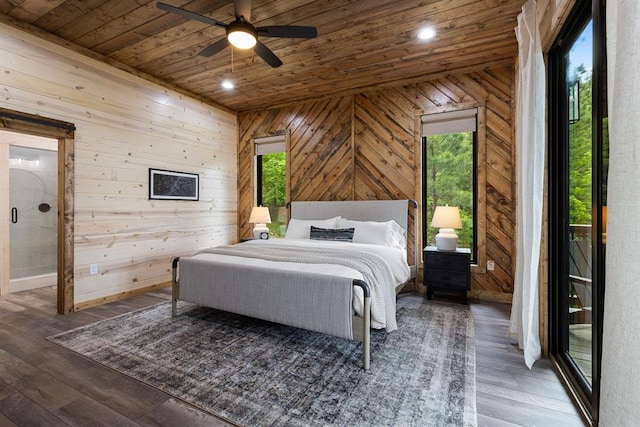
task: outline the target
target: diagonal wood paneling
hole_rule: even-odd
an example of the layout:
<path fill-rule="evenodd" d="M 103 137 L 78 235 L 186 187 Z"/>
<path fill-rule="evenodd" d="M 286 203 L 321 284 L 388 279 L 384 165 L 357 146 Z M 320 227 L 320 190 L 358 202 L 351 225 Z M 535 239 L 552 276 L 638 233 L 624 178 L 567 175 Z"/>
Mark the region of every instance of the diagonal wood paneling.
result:
<path fill-rule="evenodd" d="M 370 92 L 356 96 L 354 115 L 355 129 L 355 183 L 357 199 L 399 199 L 415 197 L 415 163 L 416 159 L 414 129 L 414 106 L 407 102 L 401 90 L 390 89 L 381 91 Z"/>
<path fill-rule="evenodd" d="M 239 237 L 251 235 L 251 224 L 247 223 L 253 203 L 254 186 L 253 179 L 253 161 L 252 138 L 286 132 L 290 132 L 289 163 L 289 192 L 291 200 L 352 200 L 352 173 L 353 153 L 351 148 L 352 106 L 352 97 L 331 98 L 316 102 L 303 103 L 292 107 L 247 112 L 239 115 L 240 132 L 239 159 Z"/>
<path fill-rule="evenodd" d="M 291 132 L 290 164 L 291 168 L 291 200 L 330 200 L 410 198 L 420 200 L 420 183 L 419 116 L 427 112 L 447 110 L 473 105 L 484 106 L 482 120 L 486 130 L 486 143 L 483 149 L 485 160 L 479 169 L 485 185 L 479 192 L 486 219 L 486 236 L 482 243 L 486 250 L 486 258 L 495 260 L 495 270 L 486 272 L 481 265 L 472 275 L 472 296 L 509 300 L 513 287 L 514 206 L 513 183 L 512 102 L 513 67 L 504 66 L 475 72 L 445 77 L 413 84 L 379 89 L 344 97 L 327 99 L 267 110 L 255 110 L 239 114 L 241 141 L 239 155 L 239 220 L 241 237 L 250 233 L 250 225 L 246 224 L 253 198 L 252 175 L 253 162 L 250 146 L 251 137 L 287 131 Z"/>

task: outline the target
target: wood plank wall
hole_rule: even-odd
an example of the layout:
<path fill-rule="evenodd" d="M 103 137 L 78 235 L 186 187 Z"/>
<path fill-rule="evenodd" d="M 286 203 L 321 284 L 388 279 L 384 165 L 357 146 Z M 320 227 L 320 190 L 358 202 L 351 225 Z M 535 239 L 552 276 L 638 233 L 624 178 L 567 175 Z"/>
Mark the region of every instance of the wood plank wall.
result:
<path fill-rule="evenodd" d="M 76 310 L 145 290 L 170 281 L 170 261 L 173 257 L 192 253 L 200 248 L 235 241 L 237 234 L 237 123 L 235 115 L 172 91 L 4 24 L 0 23 L 0 71 L 3 108 L 65 121 L 75 124 L 75 179 L 74 296 Z M 200 174 L 200 202 L 148 200 L 148 171 L 149 167 Z M 99 275 L 90 275 L 88 266 L 93 263 L 98 264 Z"/>
<path fill-rule="evenodd" d="M 371 91 L 358 94 L 262 110 L 247 111 L 239 114 L 239 187 L 238 228 L 239 236 L 251 235 L 251 225 L 247 221 L 253 201 L 253 175 L 252 138 L 290 131 L 291 200 L 343 200 L 408 198 L 420 201 L 420 138 L 419 117 L 422 112 L 442 108 L 454 109 L 459 105 L 477 104 L 486 106 L 486 163 L 480 167 L 486 167 L 486 257 L 495 261 L 495 271 L 480 270 L 472 275 L 472 296 L 510 301 L 513 290 L 514 260 L 513 256 L 515 211 L 513 189 L 513 138 L 512 119 L 513 67 L 500 67 L 423 82 Z"/>

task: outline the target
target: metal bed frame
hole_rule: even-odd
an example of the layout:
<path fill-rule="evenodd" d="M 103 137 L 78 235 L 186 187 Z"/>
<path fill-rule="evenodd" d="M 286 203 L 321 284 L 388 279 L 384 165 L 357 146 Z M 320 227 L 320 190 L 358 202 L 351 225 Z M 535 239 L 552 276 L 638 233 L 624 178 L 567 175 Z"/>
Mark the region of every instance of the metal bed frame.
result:
<path fill-rule="evenodd" d="M 363 309 L 363 316 L 353 315 L 352 318 L 353 340 L 362 342 L 363 346 L 363 369 L 368 370 L 370 366 L 370 350 L 371 328 L 371 291 L 369 285 L 362 280 L 354 279 L 352 285 L 362 288 L 364 300 Z M 180 298 L 179 267 L 179 257 L 172 259 L 172 316 L 177 316 L 177 303 Z M 419 257 L 419 252 L 417 251 L 418 241 L 417 224 L 418 220 L 414 215 L 414 239 L 413 243 L 414 257 L 414 265 L 410 266 L 411 270 L 410 280 L 414 279 L 414 290 L 417 290 L 417 276 Z M 413 208 L 417 211 L 418 203 L 412 200 L 408 200 L 408 206 Z M 402 288 L 406 283 L 396 287 L 396 295 Z"/>

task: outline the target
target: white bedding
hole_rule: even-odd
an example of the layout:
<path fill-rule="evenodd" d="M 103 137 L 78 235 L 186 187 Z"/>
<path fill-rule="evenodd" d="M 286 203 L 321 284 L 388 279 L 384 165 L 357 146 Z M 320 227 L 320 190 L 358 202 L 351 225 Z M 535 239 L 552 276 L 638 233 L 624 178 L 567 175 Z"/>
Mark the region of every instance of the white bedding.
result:
<path fill-rule="evenodd" d="M 296 246 L 327 248 L 360 248 L 376 254 L 385 259 L 389 271 L 395 283 L 384 284 L 393 290 L 399 285 L 410 279 L 410 269 L 406 261 L 406 251 L 380 245 L 340 242 L 332 241 L 289 238 L 285 239 L 253 240 L 241 244 L 246 245 L 273 245 Z M 301 271 L 363 280 L 362 274 L 356 270 L 348 267 L 332 264 L 305 264 L 294 262 L 278 262 L 237 256 L 201 253 L 194 256 L 203 259 L 212 259 L 217 257 L 224 256 L 226 261 L 245 265 L 249 262 L 253 265 L 266 268 L 282 268 L 293 271 Z M 353 307 L 356 313 L 362 316 L 363 304 L 363 296 L 362 289 L 356 285 L 354 289 L 354 298 Z M 385 320 L 374 317 L 372 319 L 372 327 L 379 329 L 386 327 Z"/>

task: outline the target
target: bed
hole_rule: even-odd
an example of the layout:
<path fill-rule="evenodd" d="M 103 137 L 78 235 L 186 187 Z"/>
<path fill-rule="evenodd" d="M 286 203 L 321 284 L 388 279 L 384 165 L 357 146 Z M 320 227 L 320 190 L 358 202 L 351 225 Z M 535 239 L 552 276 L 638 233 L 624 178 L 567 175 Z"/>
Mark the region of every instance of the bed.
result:
<path fill-rule="evenodd" d="M 415 228 L 412 241 L 408 243 L 409 212 L 417 210 L 417 203 L 410 200 L 376 201 L 294 202 L 290 204 L 291 217 L 284 239 L 252 240 L 234 245 L 224 245 L 200 251 L 192 256 L 175 258 L 172 265 L 172 314 L 176 316 L 178 300 L 363 342 L 363 368 L 370 369 L 370 328 L 385 329 L 390 332 L 397 328 L 395 321 L 395 296 L 412 278 L 416 287 L 418 256 Z"/>

